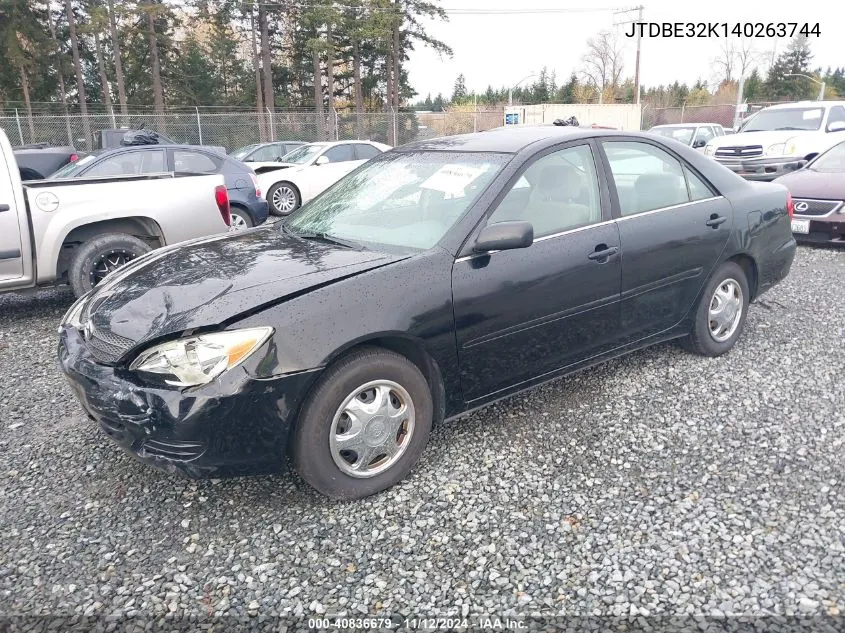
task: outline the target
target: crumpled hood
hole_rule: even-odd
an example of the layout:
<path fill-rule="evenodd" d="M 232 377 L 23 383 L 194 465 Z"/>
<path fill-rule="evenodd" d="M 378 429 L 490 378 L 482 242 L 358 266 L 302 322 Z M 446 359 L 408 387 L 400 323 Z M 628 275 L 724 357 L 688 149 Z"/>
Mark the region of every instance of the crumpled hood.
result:
<path fill-rule="evenodd" d="M 404 256 L 348 248 L 285 235 L 277 225 L 186 243 L 151 253 L 117 272 L 94 290 L 89 301 L 90 322 L 95 331 L 113 333 L 136 344 L 162 336 L 191 329 L 216 325 L 255 309 L 394 261 Z"/>

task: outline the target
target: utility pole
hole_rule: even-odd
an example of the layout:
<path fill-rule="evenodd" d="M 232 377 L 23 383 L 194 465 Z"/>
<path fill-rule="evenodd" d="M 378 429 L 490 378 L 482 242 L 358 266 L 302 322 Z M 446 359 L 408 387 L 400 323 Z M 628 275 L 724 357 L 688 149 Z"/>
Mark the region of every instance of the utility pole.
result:
<path fill-rule="evenodd" d="M 638 27 L 637 32 L 634 91 L 634 104 L 640 104 L 640 68 L 641 48 L 642 30 Z M 643 13 L 644 5 L 625 10 L 615 11 L 612 15 L 627 14 L 636 11 L 638 12 L 635 24 L 641 24 L 643 20 Z M 614 26 L 631 23 L 633 19 L 625 19 L 614 23 Z"/>

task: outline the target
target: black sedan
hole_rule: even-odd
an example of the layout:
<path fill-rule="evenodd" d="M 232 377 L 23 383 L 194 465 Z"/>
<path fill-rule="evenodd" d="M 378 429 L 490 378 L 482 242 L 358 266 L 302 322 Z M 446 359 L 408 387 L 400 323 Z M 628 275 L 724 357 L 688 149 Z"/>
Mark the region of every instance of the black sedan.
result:
<path fill-rule="evenodd" d="M 225 179 L 230 201 L 231 225 L 233 229 L 240 230 L 264 223 L 269 215 L 269 205 L 263 196 L 254 172 L 241 162 L 203 147 L 188 145 L 139 145 L 98 151 L 64 167 L 53 174 L 50 179 L 73 178 L 112 177 L 170 172 L 178 174 L 222 174 Z"/>
<path fill-rule="evenodd" d="M 801 169 L 776 179 L 776 182 L 785 186 L 790 190 L 794 200 L 794 216 L 792 222 L 792 229 L 797 241 L 812 244 L 823 244 L 845 246 L 845 142 L 841 142 L 818 156 Z"/>
<path fill-rule="evenodd" d="M 731 349 L 742 331 L 748 304 L 788 274 L 796 248 L 790 229 L 789 192 L 777 184 L 751 184 L 693 150 L 652 136 L 575 128 L 522 127 L 408 144 L 371 160 L 279 224 L 162 249 L 135 260 L 73 305 L 60 326 L 59 359 L 86 412 L 123 448 L 151 464 L 199 477 L 278 471 L 289 456 L 301 476 L 320 492 L 335 498 L 358 498 L 383 490 L 403 478 L 421 457 L 433 423 L 576 370 L 658 342 L 679 338 L 695 353 L 716 357 Z"/>

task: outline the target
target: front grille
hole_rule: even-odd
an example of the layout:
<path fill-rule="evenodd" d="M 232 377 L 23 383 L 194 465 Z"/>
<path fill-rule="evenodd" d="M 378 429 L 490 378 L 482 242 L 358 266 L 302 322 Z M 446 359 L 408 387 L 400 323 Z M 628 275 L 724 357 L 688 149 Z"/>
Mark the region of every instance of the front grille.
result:
<path fill-rule="evenodd" d="M 179 441 L 170 440 L 166 441 L 156 440 L 148 440 L 144 442 L 142 449 L 142 456 L 153 456 L 165 458 L 172 461 L 190 461 L 198 458 L 205 452 L 205 446 L 201 443 L 197 442 Z"/>
<path fill-rule="evenodd" d="M 109 364 L 115 362 L 121 357 L 134 345 L 133 341 L 106 331 L 92 329 L 89 337 L 86 337 L 86 342 L 89 350 L 95 358 L 101 362 Z"/>
<path fill-rule="evenodd" d="M 714 155 L 719 158 L 745 158 L 762 156 L 763 152 L 763 149 L 761 145 L 753 145 L 749 146 L 730 146 L 717 148 Z"/>
<path fill-rule="evenodd" d="M 843 203 L 842 201 L 822 200 L 795 198 L 793 199 L 795 206 L 794 212 L 796 215 L 815 216 L 824 216 L 838 209 Z M 807 208 L 801 208 L 804 204 Z"/>

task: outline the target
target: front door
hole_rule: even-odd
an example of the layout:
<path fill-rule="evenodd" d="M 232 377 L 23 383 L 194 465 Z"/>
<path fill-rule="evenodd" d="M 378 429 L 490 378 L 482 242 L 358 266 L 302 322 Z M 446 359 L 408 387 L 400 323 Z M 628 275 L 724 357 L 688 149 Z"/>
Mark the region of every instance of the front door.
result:
<path fill-rule="evenodd" d="M 621 330 L 625 344 L 659 333 L 679 323 L 691 308 L 727 244 L 734 223 L 731 204 L 718 194 L 689 165 L 655 145 L 644 141 L 607 141 L 602 142 L 617 196 L 621 243 L 625 253 L 622 268 Z"/>
<path fill-rule="evenodd" d="M 485 223 L 522 220 L 533 223 L 535 238 L 531 247 L 458 258 L 453 267 L 453 293 L 456 333 L 464 398 L 470 403 L 549 375 L 563 367 L 613 347 L 618 326 L 621 267 L 620 240 L 616 223 L 611 221 L 599 181 L 590 144 L 585 143 L 547 152 L 532 162 L 517 179 Z"/>
<path fill-rule="evenodd" d="M 0 280 L 8 280 L 17 279 L 23 276 L 22 242 L 21 229 L 17 207 L 13 192 L 13 180 L 7 166 L 3 166 L 0 170 Z M 18 169 L 13 163 L 12 168 Z M 16 177 L 14 182 L 18 182 Z"/>
<path fill-rule="evenodd" d="M 319 165 L 315 164 L 309 168 L 310 188 L 308 194 L 308 199 L 315 197 L 365 161 L 356 160 L 352 145 L 348 143 L 331 147 L 322 154 L 329 162 Z"/>

